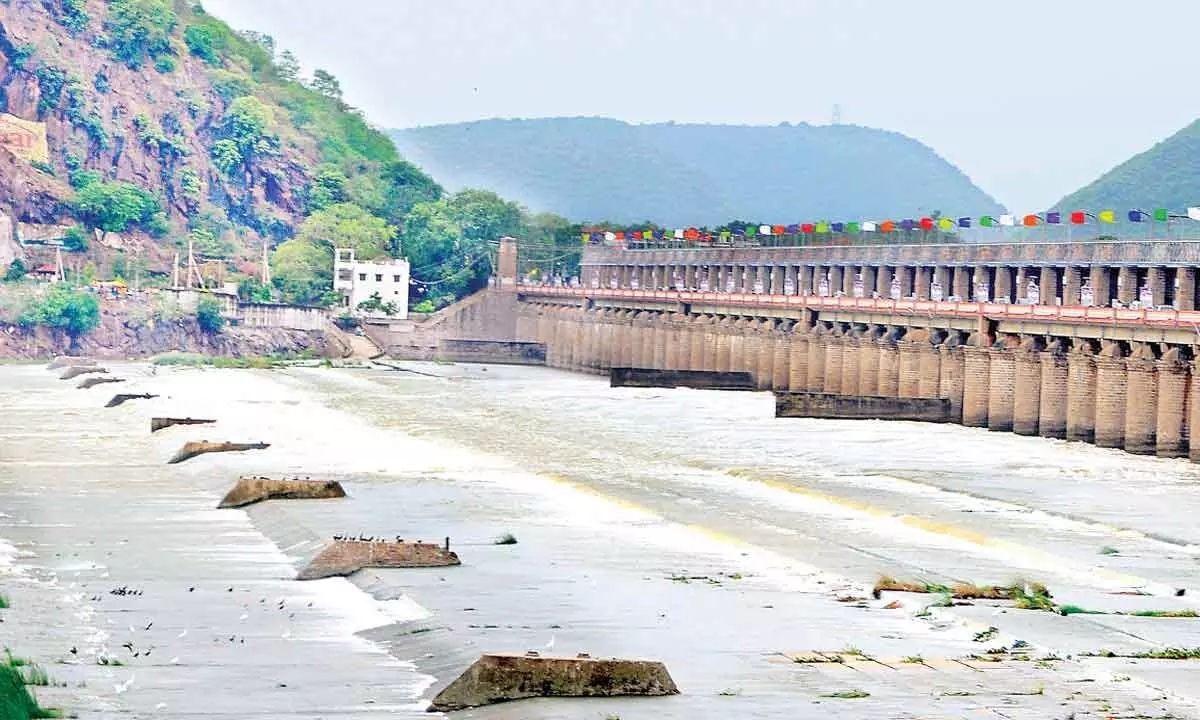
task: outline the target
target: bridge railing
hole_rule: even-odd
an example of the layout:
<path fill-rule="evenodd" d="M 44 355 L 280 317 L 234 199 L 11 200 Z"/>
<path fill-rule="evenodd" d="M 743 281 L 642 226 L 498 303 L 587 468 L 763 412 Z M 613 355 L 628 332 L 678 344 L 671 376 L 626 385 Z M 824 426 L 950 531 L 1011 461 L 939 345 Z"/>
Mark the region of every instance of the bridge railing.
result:
<path fill-rule="evenodd" d="M 768 307 L 823 310 L 860 310 L 874 313 L 910 316 L 972 317 L 1080 324 L 1134 325 L 1162 328 L 1191 328 L 1200 336 L 1200 311 L 1192 311 L 1028 304 L 1009 304 L 932 300 L 807 296 L 793 295 L 683 291 L 523 286 L 519 291 L 530 296 L 597 298 L 764 308 Z"/>

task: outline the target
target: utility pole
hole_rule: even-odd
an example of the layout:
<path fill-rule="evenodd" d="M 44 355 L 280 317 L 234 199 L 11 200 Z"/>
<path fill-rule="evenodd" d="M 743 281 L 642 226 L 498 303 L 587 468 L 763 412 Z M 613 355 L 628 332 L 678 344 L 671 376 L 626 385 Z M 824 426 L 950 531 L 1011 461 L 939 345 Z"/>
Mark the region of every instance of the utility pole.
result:
<path fill-rule="evenodd" d="M 56 257 L 55 280 L 57 282 L 61 282 L 65 281 L 65 275 L 61 250 L 61 243 L 56 246 Z"/>
<path fill-rule="evenodd" d="M 179 262 L 180 260 L 178 251 L 176 251 L 174 257 L 172 276 L 172 280 L 171 284 L 172 288 L 179 288 Z"/>
<path fill-rule="evenodd" d="M 268 246 L 268 242 L 265 238 L 263 242 L 261 273 L 261 281 L 264 286 L 268 286 L 271 282 L 271 277 L 269 263 Z"/>

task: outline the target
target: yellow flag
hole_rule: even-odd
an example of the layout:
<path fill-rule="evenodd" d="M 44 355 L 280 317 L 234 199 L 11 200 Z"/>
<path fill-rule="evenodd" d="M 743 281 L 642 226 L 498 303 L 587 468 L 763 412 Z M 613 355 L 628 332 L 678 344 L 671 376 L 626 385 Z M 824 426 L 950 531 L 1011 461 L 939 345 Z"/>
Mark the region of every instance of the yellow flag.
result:
<path fill-rule="evenodd" d="M 1099 221 L 1107 223 L 1115 223 L 1116 221 L 1115 211 L 1111 210 L 1101 210 L 1097 216 Z"/>
<path fill-rule="evenodd" d="M 954 221 L 948 218 L 943 217 L 939 219 L 938 225 L 940 230 L 951 230 L 954 226 Z"/>

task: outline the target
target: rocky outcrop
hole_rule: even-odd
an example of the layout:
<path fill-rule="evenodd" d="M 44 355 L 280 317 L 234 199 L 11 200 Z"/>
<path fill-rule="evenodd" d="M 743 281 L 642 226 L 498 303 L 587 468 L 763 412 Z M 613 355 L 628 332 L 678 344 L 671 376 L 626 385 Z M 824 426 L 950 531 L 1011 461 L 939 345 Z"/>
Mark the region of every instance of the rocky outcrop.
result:
<path fill-rule="evenodd" d="M 110 371 L 104 368 L 93 366 L 70 366 L 59 377 L 63 380 L 69 380 L 82 375 L 95 373 L 106 374 Z"/>
<path fill-rule="evenodd" d="M 663 663 L 657 661 L 592 658 L 583 654 L 573 658 L 540 657 L 536 652 L 523 655 L 485 654 L 452 683 L 436 696 L 429 708 L 430 712 L 448 712 L 514 700 L 538 697 L 584 697 L 660 696 L 680 694 L 678 689 Z"/>
<path fill-rule="evenodd" d="M 216 442 L 200 441 L 202 442 L 188 442 L 169 460 L 167 464 L 178 464 L 201 454 L 225 452 L 237 452 L 256 449 L 266 449 L 270 445 L 266 443 L 250 443 Z"/>
<path fill-rule="evenodd" d="M 355 540 L 337 540 L 323 549 L 297 576 L 297 580 L 311 580 L 339 576 L 347 576 L 366 568 L 411 568 L 457 566 L 461 564 L 457 554 L 449 550 L 448 539 L 445 547 L 429 543 L 359 541 Z"/>
<path fill-rule="evenodd" d="M 151 433 L 176 425 L 189 425 L 212 424 L 217 421 L 212 419 L 179 418 L 153 417 L 151 420 Z"/>
<path fill-rule="evenodd" d="M 345 497 L 345 492 L 339 481 L 327 480 L 275 479 L 269 478 L 240 478 L 237 483 L 224 497 L 219 503 L 218 508 L 238 508 L 271 499 L 332 499 Z"/>
<path fill-rule="evenodd" d="M 97 385 L 101 384 L 126 382 L 124 378 L 101 377 L 92 376 L 84 379 L 77 387 L 80 389 L 88 389 Z"/>

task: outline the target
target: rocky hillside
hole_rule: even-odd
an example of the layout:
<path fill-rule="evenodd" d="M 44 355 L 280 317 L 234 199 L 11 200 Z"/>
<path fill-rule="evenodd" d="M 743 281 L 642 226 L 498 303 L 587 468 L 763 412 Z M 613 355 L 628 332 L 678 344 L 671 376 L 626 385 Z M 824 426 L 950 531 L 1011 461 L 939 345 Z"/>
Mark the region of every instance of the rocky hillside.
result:
<path fill-rule="evenodd" d="M 451 187 L 486 186 L 533 208 L 581 220 L 633 223 L 647 220 L 674 226 L 717 225 L 737 218 L 776 223 L 917 216 L 934 211 L 964 215 L 1002 212 L 1001 206 L 929 147 L 898 133 L 856 126 L 781 125 L 772 127 L 667 124 L 633 125 L 603 118 L 555 118 L 524 120 L 494 120 L 391 131 L 400 151 Z"/>
<path fill-rule="evenodd" d="M 224 260 L 235 270 L 261 258 L 261 240 L 276 244 L 292 236 L 306 216 L 337 203 L 351 202 L 385 222 L 398 223 L 417 201 L 436 199 L 440 190 L 427 176 L 400 159 L 391 143 L 342 102 L 337 79 L 319 70 L 311 80 L 300 80 L 295 57 L 278 53 L 271 38 L 253 33 L 238 34 L 203 10 L 199 3 L 165 0 L 0 0 L 0 211 L 21 223 L 79 225 L 89 240 L 110 232 L 109 255 L 141 247 L 141 260 L 162 271 L 175 250 L 191 239 L 203 255 Z"/>

